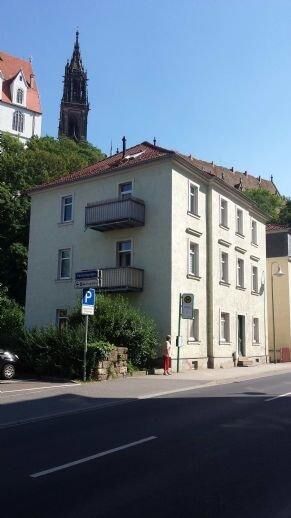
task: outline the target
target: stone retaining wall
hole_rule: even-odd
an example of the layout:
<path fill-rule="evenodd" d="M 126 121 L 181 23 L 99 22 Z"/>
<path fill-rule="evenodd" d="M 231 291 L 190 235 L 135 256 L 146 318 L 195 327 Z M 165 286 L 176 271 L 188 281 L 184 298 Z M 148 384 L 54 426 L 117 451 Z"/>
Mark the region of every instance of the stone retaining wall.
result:
<path fill-rule="evenodd" d="M 127 366 L 128 352 L 128 348 L 124 347 L 115 347 L 105 360 L 99 362 L 96 367 L 93 373 L 92 378 L 98 381 L 102 381 L 114 378 L 125 377 L 127 374 Z"/>

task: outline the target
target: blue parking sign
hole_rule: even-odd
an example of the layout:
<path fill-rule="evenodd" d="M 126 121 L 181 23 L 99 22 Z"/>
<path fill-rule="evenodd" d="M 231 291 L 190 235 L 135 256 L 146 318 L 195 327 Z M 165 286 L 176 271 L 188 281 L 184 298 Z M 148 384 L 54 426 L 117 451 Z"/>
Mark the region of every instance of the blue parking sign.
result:
<path fill-rule="evenodd" d="M 82 314 L 85 315 L 93 315 L 94 313 L 95 299 L 95 289 L 91 288 L 84 288 L 82 292 Z"/>

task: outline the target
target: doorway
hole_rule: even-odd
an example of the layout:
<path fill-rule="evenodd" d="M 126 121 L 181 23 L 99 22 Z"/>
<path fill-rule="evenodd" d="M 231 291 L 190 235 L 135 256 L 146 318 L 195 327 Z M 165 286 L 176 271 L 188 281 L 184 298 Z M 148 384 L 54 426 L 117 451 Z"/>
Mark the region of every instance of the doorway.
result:
<path fill-rule="evenodd" d="M 243 315 L 238 315 L 238 328 L 237 326 L 238 332 L 238 355 L 241 356 L 246 356 L 245 345 L 245 316 Z"/>

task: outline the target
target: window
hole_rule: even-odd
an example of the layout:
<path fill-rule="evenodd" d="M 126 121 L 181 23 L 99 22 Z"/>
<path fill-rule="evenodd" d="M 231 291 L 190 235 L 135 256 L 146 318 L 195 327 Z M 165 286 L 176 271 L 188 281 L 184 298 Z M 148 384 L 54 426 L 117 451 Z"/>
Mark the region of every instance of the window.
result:
<path fill-rule="evenodd" d="M 131 197 L 132 195 L 132 182 L 128 182 L 119 185 L 119 196 L 121 199 L 125 199 Z"/>
<path fill-rule="evenodd" d="M 237 209 L 236 214 L 236 232 L 241 235 L 243 235 L 243 212 L 241 209 Z"/>
<path fill-rule="evenodd" d="M 221 275 L 220 277 L 222 282 L 228 283 L 229 279 L 228 270 L 228 254 L 224 252 L 221 252 Z"/>
<path fill-rule="evenodd" d="M 59 250 L 59 273 L 58 278 L 61 279 L 69 279 L 71 276 L 71 249 L 62 249 L 64 250 Z"/>
<path fill-rule="evenodd" d="M 19 111 L 15 111 L 17 112 L 14 112 L 13 117 L 12 129 L 18 132 L 23 133 L 24 129 L 24 114 Z"/>
<path fill-rule="evenodd" d="M 198 215 L 198 193 L 199 191 L 198 186 L 190 182 L 189 183 L 189 212 L 193 214 Z"/>
<path fill-rule="evenodd" d="M 221 312 L 220 321 L 220 342 L 227 343 L 229 343 L 230 339 L 230 328 L 229 317 L 229 313 Z"/>
<path fill-rule="evenodd" d="M 228 201 L 222 198 L 220 200 L 220 225 L 225 226 L 223 227 L 228 227 Z"/>
<path fill-rule="evenodd" d="M 193 320 L 188 320 L 188 340 L 196 342 L 199 341 L 199 311 L 198 309 L 194 309 L 194 313 Z"/>
<path fill-rule="evenodd" d="M 191 242 L 189 244 L 189 274 L 199 277 L 199 245 L 195 243 Z"/>
<path fill-rule="evenodd" d="M 19 88 L 17 91 L 16 102 L 20 104 L 23 104 L 23 90 Z"/>
<path fill-rule="evenodd" d="M 251 229 L 252 237 L 251 235 L 251 240 L 253 244 L 257 244 L 257 222 L 254 220 L 252 220 Z"/>
<path fill-rule="evenodd" d="M 259 319 L 257 318 L 253 318 L 253 343 L 258 344 L 259 342 Z"/>
<path fill-rule="evenodd" d="M 252 266 L 252 292 L 258 293 L 258 267 L 256 266 Z"/>
<path fill-rule="evenodd" d="M 244 261 L 240 258 L 238 258 L 237 261 L 237 286 L 241 288 L 244 288 Z"/>
<path fill-rule="evenodd" d="M 73 217 L 73 199 L 72 195 L 68 195 L 70 196 L 63 196 L 61 200 L 61 222 L 67 222 L 72 221 Z"/>
<path fill-rule="evenodd" d="M 68 324 L 68 317 L 67 310 L 65 309 L 57 309 L 56 314 L 56 324 L 59 330 L 62 330 L 66 328 Z"/>
<path fill-rule="evenodd" d="M 117 266 L 120 267 L 130 267 L 132 263 L 132 244 L 131 240 L 126 240 L 128 241 L 122 241 L 117 243 Z"/>

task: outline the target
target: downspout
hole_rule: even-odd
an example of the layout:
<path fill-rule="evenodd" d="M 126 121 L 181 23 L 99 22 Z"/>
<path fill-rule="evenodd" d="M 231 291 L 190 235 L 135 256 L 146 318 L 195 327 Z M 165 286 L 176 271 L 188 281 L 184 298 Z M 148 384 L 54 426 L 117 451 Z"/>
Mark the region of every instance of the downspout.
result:
<path fill-rule="evenodd" d="M 208 360 L 207 364 L 208 368 L 214 368 L 214 356 L 213 333 L 213 236 L 212 213 L 212 186 L 210 182 L 207 188 L 206 215 L 206 281 L 207 303 L 206 311 L 207 331 L 207 352 Z"/>

